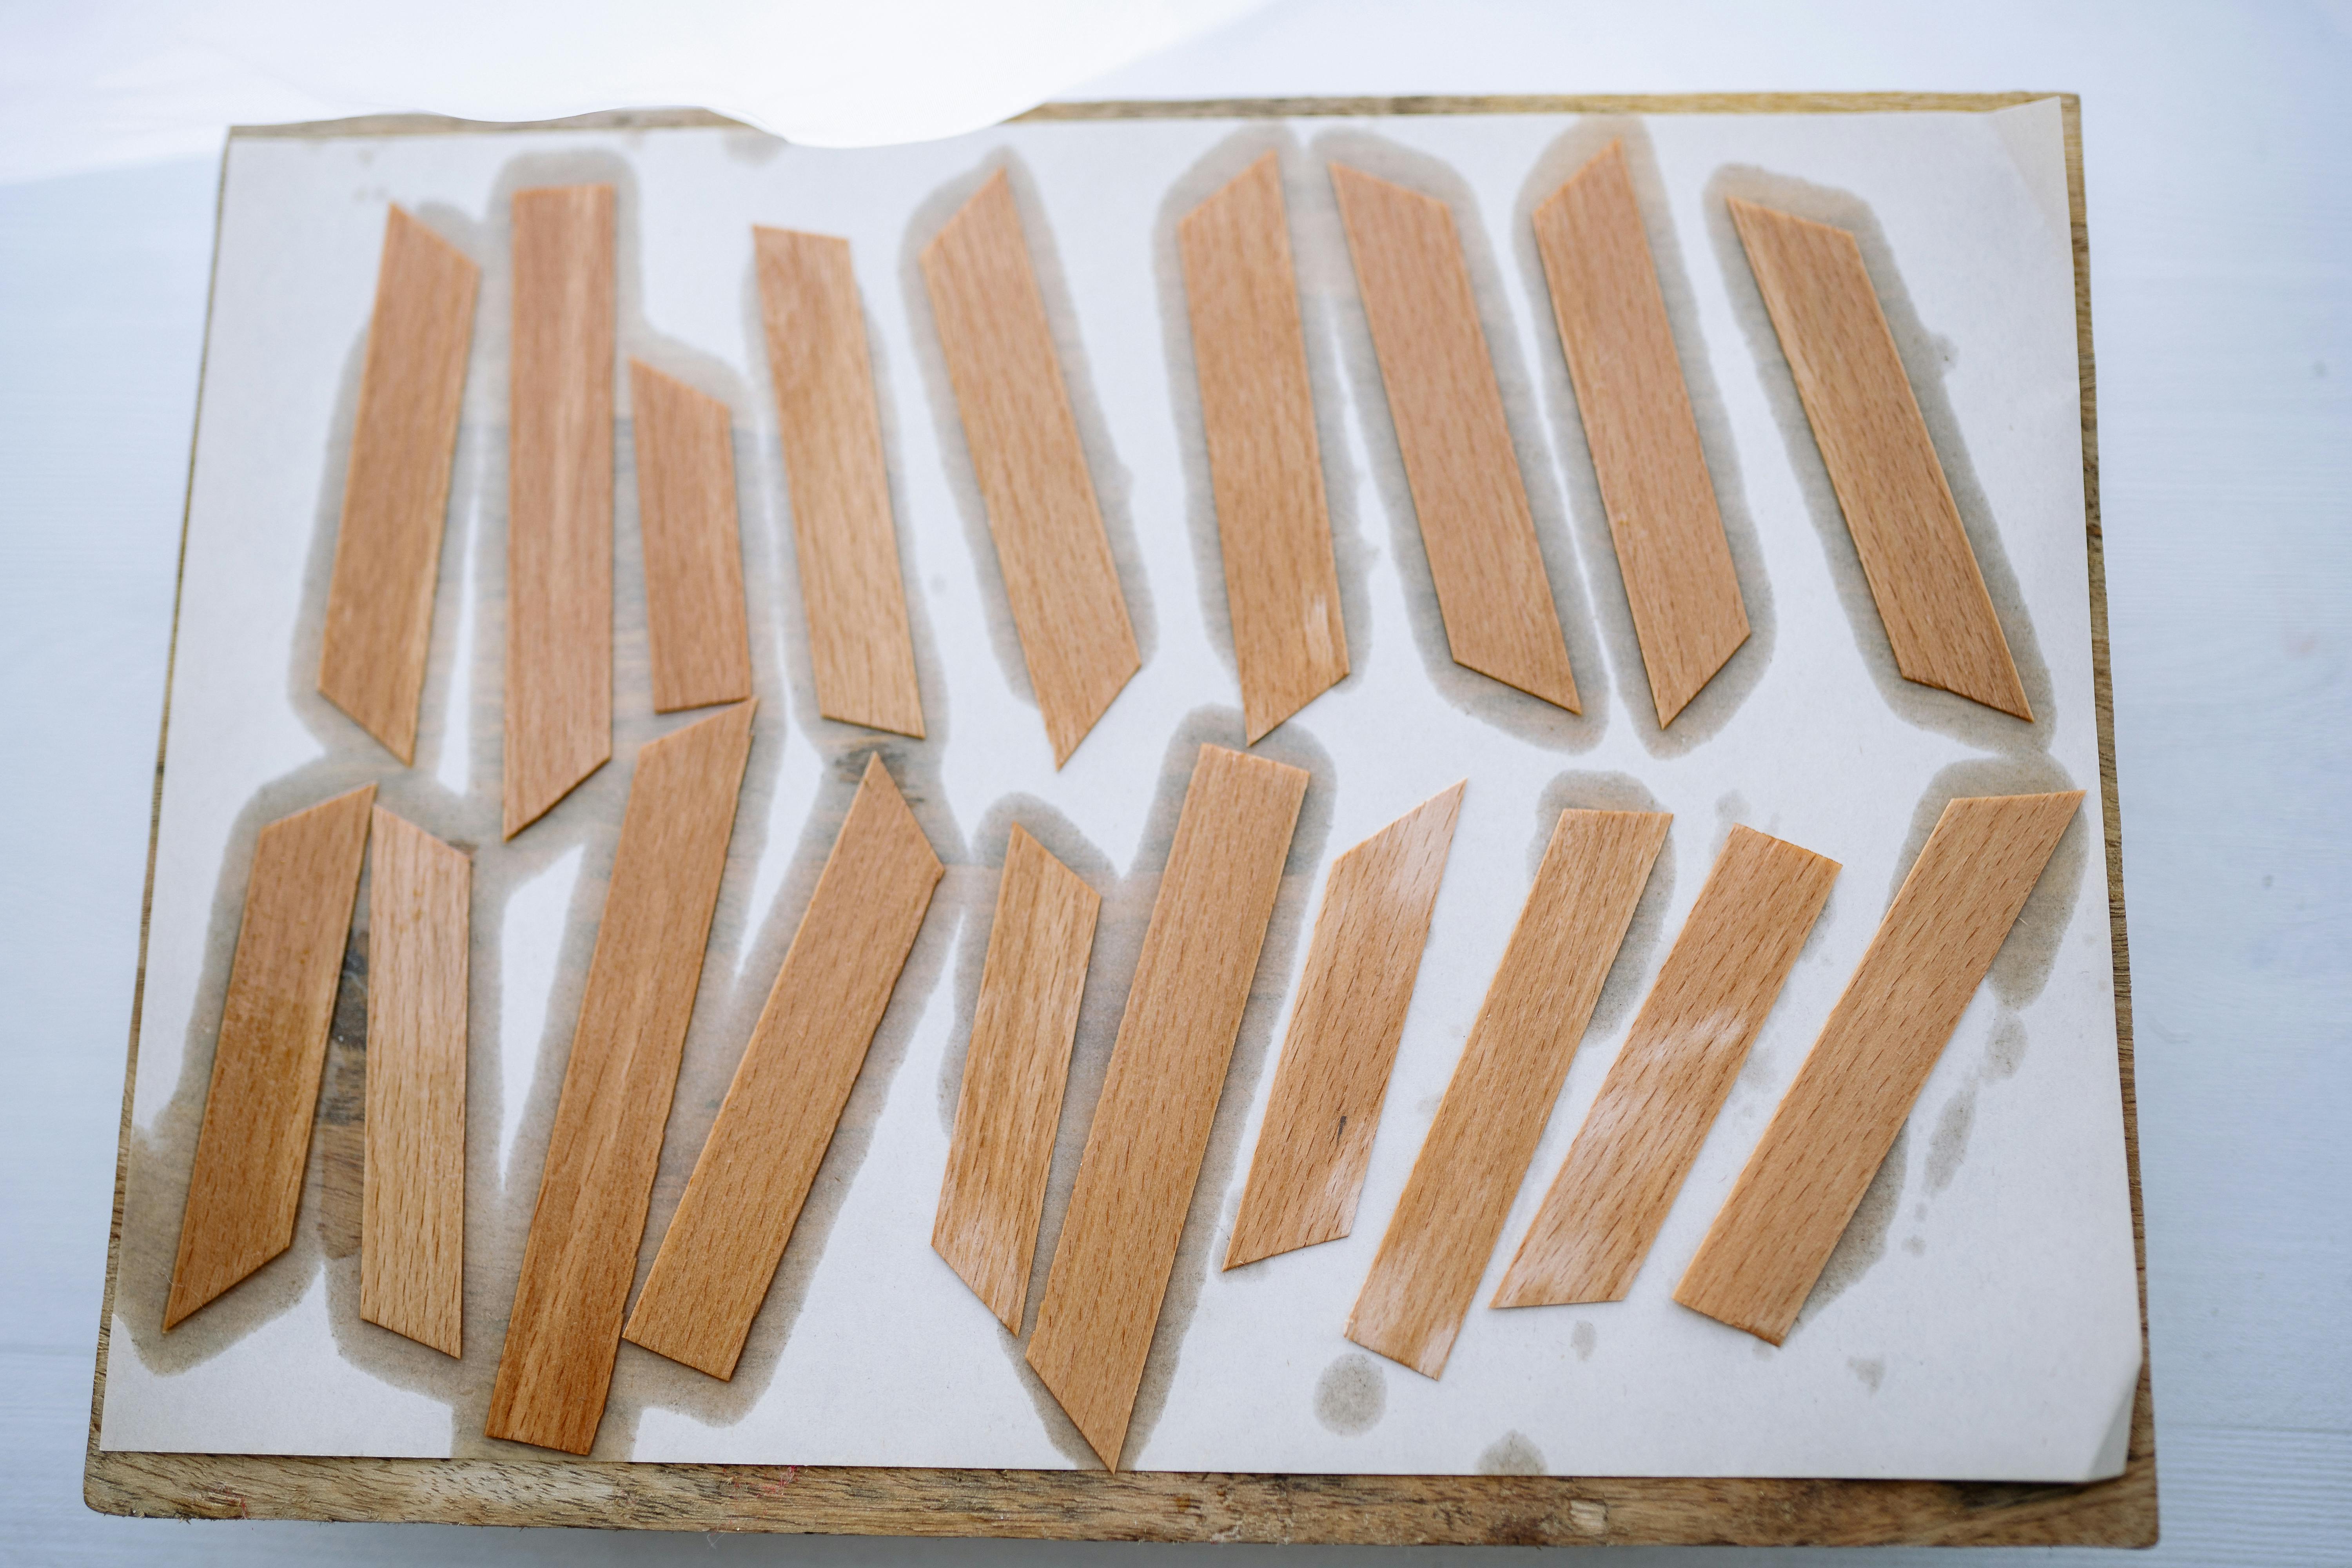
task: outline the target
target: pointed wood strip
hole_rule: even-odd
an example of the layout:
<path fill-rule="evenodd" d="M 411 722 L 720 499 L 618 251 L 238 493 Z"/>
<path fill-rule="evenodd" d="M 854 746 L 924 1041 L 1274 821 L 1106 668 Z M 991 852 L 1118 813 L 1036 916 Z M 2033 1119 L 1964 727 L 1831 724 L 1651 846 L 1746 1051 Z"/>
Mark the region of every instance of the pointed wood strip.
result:
<path fill-rule="evenodd" d="M 719 1378 L 730 1378 L 943 870 L 877 753 L 873 755 L 627 1325 L 629 1341 Z"/>
<path fill-rule="evenodd" d="M 1000 169 L 923 249 L 920 261 L 1013 618 L 1057 768 L 1075 749 L 1141 663 L 1010 185 Z"/>
<path fill-rule="evenodd" d="M 1224 1264 L 1227 1268 L 1349 1235 L 1391 1068 L 1411 1001 L 1465 786 L 1458 783 L 1340 856 L 1333 864 Z"/>
<path fill-rule="evenodd" d="M 1444 203 L 1335 163 L 1329 165 L 1409 485 L 1454 660 L 1573 712 L 1580 711 L 1576 685 L 1453 215 Z"/>
<path fill-rule="evenodd" d="M 1677 1302 L 1777 1344 L 1784 1339 L 2080 802 L 2081 791 L 2058 794 L 1955 799 L 1947 805 L 1862 960 L 1675 1292 Z"/>
<path fill-rule="evenodd" d="M 1019 1334 L 1072 1048 L 1101 898 L 1016 823 L 1010 831 L 931 1245 L 1012 1333 Z"/>
<path fill-rule="evenodd" d="M 1441 1374 L 1666 835 L 1670 815 L 1573 810 L 1562 813 L 1461 1057 L 1350 1316 L 1346 1337 L 1433 1378 Z"/>
<path fill-rule="evenodd" d="M 512 310 L 503 829 L 509 838 L 542 815 L 611 755 L 614 354 L 614 187 L 600 184 L 520 190 L 512 205 Z"/>
<path fill-rule="evenodd" d="M 265 826 L 258 834 L 214 1056 L 163 1322 L 168 1331 L 286 1249 L 292 1240 L 326 1046 L 367 834 L 374 785 L 366 785 Z"/>
<path fill-rule="evenodd" d="M 1733 199 L 1728 204 L 1904 678 L 1950 691 L 2030 721 L 2032 717 L 1995 610 L 1857 243 L 1846 230 Z"/>
<path fill-rule="evenodd" d="M 1178 231 L 1247 740 L 1251 744 L 1348 673 L 1348 656 L 1334 565 L 1318 440 L 1277 158 L 1270 152 L 1181 220 Z"/>
<path fill-rule="evenodd" d="M 1735 826 L 1493 1301 L 1496 1308 L 1622 1300 L 1694 1162 L 1830 892 L 1839 863 L 1742 826 Z"/>
<path fill-rule="evenodd" d="M 1190 781 L 1025 1358 L 1108 1468 L 1117 1468 L 1136 1398 L 1309 776 L 1297 768 L 1204 744 Z"/>
<path fill-rule="evenodd" d="M 756 267 L 791 505 L 803 603 L 819 710 L 824 717 L 920 738 L 925 732 L 864 317 L 845 238 L 754 226 Z"/>
<path fill-rule="evenodd" d="M 1748 637 L 1749 626 L 1622 144 L 1613 142 L 1534 211 L 1534 231 L 1661 728 L 1668 725 Z"/>
<path fill-rule="evenodd" d="M 360 1317 L 456 1357 L 462 1353 L 466 1094 L 467 1049 L 470 858 L 463 853 L 380 806 L 373 813 L 370 915 Z"/>
<path fill-rule="evenodd" d="M 592 1449 L 604 1409 L 683 1047 L 726 858 L 757 703 L 747 701 L 673 731 L 639 750 L 485 1426 L 486 1435 L 584 1455 Z"/>
<path fill-rule="evenodd" d="M 478 276 L 477 264 L 395 205 L 388 211 L 375 299 L 352 442 L 323 632 L 318 689 L 407 764 L 413 758 Z"/>
<path fill-rule="evenodd" d="M 751 684 L 737 512 L 730 411 L 725 404 L 635 359 L 630 361 L 633 421 L 655 711 L 667 712 L 749 699 Z"/>

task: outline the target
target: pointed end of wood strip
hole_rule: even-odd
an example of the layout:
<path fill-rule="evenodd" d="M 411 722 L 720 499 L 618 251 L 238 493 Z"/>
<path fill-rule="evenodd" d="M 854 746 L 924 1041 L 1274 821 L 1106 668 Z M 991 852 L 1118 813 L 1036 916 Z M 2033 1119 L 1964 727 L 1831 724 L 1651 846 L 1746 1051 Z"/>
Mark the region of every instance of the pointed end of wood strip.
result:
<path fill-rule="evenodd" d="M 402 243 L 417 245 L 433 252 L 440 264 L 459 271 L 467 278 L 469 294 L 478 280 L 479 265 L 443 235 L 396 203 L 388 204 L 387 226 L 387 245 L 396 234 Z"/>
<path fill-rule="evenodd" d="M 1546 227 L 1561 219 L 1568 205 L 1587 182 L 1613 175 L 1630 182 L 1630 174 L 1625 168 L 1622 138 L 1615 138 L 1590 158 L 1557 187 L 1533 210 L 1533 221 L 1538 227 Z"/>
<path fill-rule="evenodd" d="M 1378 1342 L 1378 1337 L 1352 1316 L 1343 1334 L 1346 1340 L 1433 1381 L 1439 1380 L 1449 1357 L 1453 1338 L 1450 1333 L 1443 1345 L 1412 1347 Z"/>
<path fill-rule="evenodd" d="M 2004 638 L 2001 646 L 2002 664 L 2000 672 L 1982 671 L 1988 679 L 1922 679 L 1906 674 L 1915 683 L 1947 691 L 2029 723 L 2036 721 Z"/>
<path fill-rule="evenodd" d="M 932 268 L 937 252 L 951 233 L 978 217 L 983 208 L 995 203 L 1011 201 L 1010 181 L 1005 167 L 1000 164 L 982 183 L 970 197 L 950 215 L 919 253 L 919 259 L 927 273 Z"/>
<path fill-rule="evenodd" d="M 1743 1316 L 1720 1304 L 1684 1294 L 1691 1283 L 1687 1273 L 1682 1283 L 1677 1285 L 1672 1298 L 1677 1304 L 1731 1328 L 1746 1332 L 1775 1347 L 1781 1345 L 1793 1323 L 1793 1313 L 1790 1321 L 1777 1323 L 1742 1320 Z"/>
<path fill-rule="evenodd" d="M 1529 1256 L 1527 1241 L 1523 1241 L 1489 1305 L 1496 1310 L 1619 1302 L 1627 1297 L 1630 1280 L 1594 1279 L 1580 1269 L 1572 1268 L 1562 1275 L 1545 1276 Z"/>
<path fill-rule="evenodd" d="M 977 1259 L 966 1258 L 956 1245 L 960 1237 L 945 1231 L 943 1212 L 935 1225 L 930 1245 L 934 1252 L 1008 1332 L 1018 1338 L 1025 1308 L 1026 1279 L 1025 1274 L 1011 1282 L 1010 1289 L 998 1290 L 993 1296 L 984 1286 Z"/>
<path fill-rule="evenodd" d="M 1580 717 L 1580 700 L 1563 639 L 1556 661 L 1547 648 L 1538 662 L 1524 668 L 1505 668 L 1497 660 L 1476 664 L 1455 654 L 1455 663 Z"/>
<path fill-rule="evenodd" d="M 1196 227 L 1196 221 L 1214 216 L 1215 210 L 1228 203 L 1255 194 L 1249 187 L 1272 182 L 1276 201 L 1280 201 L 1278 154 L 1270 149 L 1250 163 L 1247 166 L 1184 214 L 1178 225 L 1180 235 L 1187 235 Z"/>
<path fill-rule="evenodd" d="M 609 734 L 600 752 L 567 783 L 537 799 L 524 793 L 509 770 L 503 796 L 502 838 L 509 840 L 547 814 L 611 759 Z"/>
<path fill-rule="evenodd" d="M 1091 713 L 1049 712 L 1045 714 L 1049 743 L 1053 750 L 1056 771 L 1064 765 L 1141 667 L 1139 654 L 1133 642 L 1130 622 L 1125 668 L 1117 676 L 1116 682 L 1107 685 Z M 1124 619 L 1127 612 L 1123 598 L 1119 606 Z"/>
<path fill-rule="evenodd" d="M 1708 660 L 1695 679 L 1686 679 L 1677 687 L 1667 684 L 1664 671 L 1652 668 L 1644 653 L 1645 672 L 1648 676 L 1659 728 L 1664 731 L 1708 685 L 1748 639 L 1752 629 L 1745 613 L 1744 599 L 1735 600 L 1737 635 L 1726 638 L 1719 651 L 1700 656 Z"/>
<path fill-rule="evenodd" d="M 420 1325 L 403 1326 L 362 1309 L 360 1314 L 361 1321 L 383 1329 L 416 1343 L 455 1358 L 462 1359 L 462 1337 L 457 1334 L 448 1335 L 445 1340 Z"/>
<path fill-rule="evenodd" d="M 886 712 L 878 710 L 853 710 L 827 706 L 821 697 L 819 706 L 820 716 L 827 720 L 919 740 L 927 738 L 919 707 L 911 712 Z"/>
<path fill-rule="evenodd" d="M 362 711 L 364 693 L 341 689 L 331 678 L 323 653 L 316 689 L 320 694 L 385 749 L 405 768 L 413 765 L 417 721 L 415 711 L 408 712 L 404 726 L 398 711 L 372 716 Z"/>
<path fill-rule="evenodd" d="M 1132 1412 L 1131 1405 L 1114 1423 L 1097 1417 L 1091 1425 L 1073 1408 L 1063 1388 L 1057 1386 L 1058 1371 L 1038 1361 L 1038 1340 L 1034 1333 L 1024 1359 L 1108 1472 L 1116 1472 Z"/>
<path fill-rule="evenodd" d="M 871 791 L 878 799 L 887 799 L 887 803 L 904 822 L 914 841 L 922 845 L 931 866 L 934 883 L 944 873 L 944 868 L 908 805 L 878 751 L 869 753 L 867 764 L 862 774 L 858 792 L 861 796 Z"/>

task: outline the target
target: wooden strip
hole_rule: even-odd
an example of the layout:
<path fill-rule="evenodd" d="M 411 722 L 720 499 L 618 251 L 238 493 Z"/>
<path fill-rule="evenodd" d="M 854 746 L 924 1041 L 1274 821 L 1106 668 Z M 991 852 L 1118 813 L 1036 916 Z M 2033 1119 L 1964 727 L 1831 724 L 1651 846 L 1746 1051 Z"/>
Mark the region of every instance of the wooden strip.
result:
<path fill-rule="evenodd" d="M 1116 1470 L 1198 1176 L 1309 775 L 1302 769 L 1203 744 L 1190 781 L 1025 1358 L 1108 1468 Z"/>
<path fill-rule="evenodd" d="M 166 1331 L 288 1248 L 292 1239 L 324 1056 L 375 790 L 372 784 L 270 823 L 258 835 L 215 1047 L 164 1317 Z"/>
<path fill-rule="evenodd" d="M 865 322 L 845 238 L 754 226 L 756 268 L 791 501 L 800 580 L 819 711 L 828 718 L 922 738 L 925 731 Z"/>
<path fill-rule="evenodd" d="M 1533 227 L 1661 728 L 1666 727 L 1747 638 L 1749 626 L 1622 143 L 1613 142 L 1534 211 Z"/>
<path fill-rule="evenodd" d="M 1668 814 L 1569 810 L 1561 815 L 1462 1055 L 1350 1316 L 1346 1337 L 1433 1378 L 1441 1375 L 1672 820 Z"/>
<path fill-rule="evenodd" d="M 1877 932 L 1675 1292 L 1676 1301 L 1776 1344 L 1784 1339 L 2080 802 L 2081 791 L 2058 794 L 1955 799 L 1948 804 L 1884 918 Z"/>
<path fill-rule="evenodd" d="M 1011 830 L 964 1068 L 954 1128 L 931 1245 L 1013 1334 L 1020 1332 L 1060 1110 L 1101 897 L 1015 823 Z"/>
<path fill-rule="evenodd" d="M 943 870 L 877 753 L 874 753 L 626 1327 L 629 1341 L 721 1379 L 730 1377 Z"/>
<path fill-rule="evenodd" d="M 611 756 L 613 402 L 614 313 L 614 187 L 598 184 L 523 190 L 512 205 L 512 310 L 503 830 L 509 838 L 535 820 Z"/>
<path fill-rule="evenodd" d="M 1247 740 L 1254 742 L 1348 673 L 1348 655 L 1334 564 L 1319 447 L 1277 158 L 1271 151 L 1180 221 L 1178 231 Z"/>
<path fill-rule="evenodd" d="M 373 812 L 370 917 L 360 1317 L 456 1357 L 462 1354 L 466 1095 L 467 1050 L 470 859 L 466 854 L 379 806 Z"/>
<path fill-rule="evenodd" d="M 478 276 L 474 261 L 394 205 L 388 211 L 373 317 L 351 447 L 322 638 L 318 689 L 408 765 L 414 752 Z"/>
<path fill-rule="evenodd" d="M 1730 210 L 1789 364 L 1903 677 L 2031 721 L 2032 717 L 2000 626 L 1856 241 L 1847 231 L 1731 198 Z"/>
<path fill-rule="evenodd" d="M 730 411 L 727 405 L 633 358 L 630 362 L 634 435 L 655 711 L 667 712 L 749 699 L 752 692 L 738 525 Z"/>
<path fill-rule="evenodd" d="M 639 751 L 486 1422 L 486 1435 L 584 1455 L 592 1449 L 604 1408 L 731 830 L 757 704 L 747 701 L 673 731 Z"/>
<path fill-rule="evenodd" d="M 1465 786 L 1458 783 L 1340 856 L 1332 867 L 1223 1267 L 1228 1268 L 1349 1235 L 1395 1056 L 1413 990 Z"/>
<path fill-rule="evenodd" d="M 1454 218 L 1444 203 L 1334 163 L 1329 167 L 1454 660 L 1569 710 L 1580 712 L 1576 685 Z"/>
<path fill-rule="evenodd" d="M 1000 169 L 923 249 L 920 261 L 1020 641 L 1057 766 L 1062 765 L 1141 663 L 1009 183 Z"/>
<path fill-rule="evenodd" d="M 1838 863 L 1742 826 L 1735 826 L 1493 1300 L 1497 1308 L 1623 1300 L 1819 915 L 1840 868 Z"/>

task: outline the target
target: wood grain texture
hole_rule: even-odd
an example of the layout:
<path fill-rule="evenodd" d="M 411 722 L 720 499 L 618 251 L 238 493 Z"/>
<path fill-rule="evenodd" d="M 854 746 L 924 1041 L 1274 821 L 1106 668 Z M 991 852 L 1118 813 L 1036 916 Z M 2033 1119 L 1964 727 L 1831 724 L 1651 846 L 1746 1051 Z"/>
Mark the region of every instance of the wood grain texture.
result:
<path fill-rule="evenodd" d="M 633 358 L 629 365 L 654 710 L 667 712 L 749 699 L 752 693 L 737 510 L 730 411 L 725 404 Z"/>
<path fill-rule="evenodd" d="M 1950 691 L 2030 721 L 2033 719 L 1991 600 L 1860 250 L 1851 233 L 1734 198 L 1729 208 L 1796 385 L 1902 675 L 1907 679 Z"/>
<path fill-rule="evenodd" d="M 352 439 L 323 630 L 318 689 L 407 765 L 413 759 L 479 269 L 473 261 L 396 205 L 388 209 L 375 300 Z"/>
<path fill-rule="evenodd" d="M 923 249 L 920 262 L 1018 637 L 1057 767 L 1068 757 L 1141 663 L 1010 184 L 999 169 Z"/>
<path fill-rule="evenodd" d="M 1667 726 L 1745 641 L 1750 629 L 1633 184 L 1620 143 L 1613 142 L 1534 211 L 1533 228 L 1661 729 Z"/>
<path fill-rule="evenodd" d="M 1336 163 L 1328 165 L 1454 660 L 1574 713 L 1580 711 L 1577 689 L 1454 216 L 1444 203 Z"/>
<path fill-rule="evenodd" d="M 372 826 L 360 1317 L 456 1357 L 462 1354 L 466 1097 L 467 1054 L 470 858 L 381 806 Z"/>
<path fill-rule="evenodd" d="M 1444 1369 L 1669 827 L 1668 814 L 1570 810 L 1563 812 L 1346 1328 L 1348 1339 L 1434 1379 Z"/>
<path fill-rule="evenodd" d="M 720 1379 L 730 1377 L 746 1336 L 769 1288 L 943 869 L 877 753 L 872 757 L 626 1327 L 629 1341 Z"/>
<path fill-rule="evenodd" d="M 614 247 L 613 186 L 595 184 L 523 190 L 513 197 L 503 832 L 510 839 L 611 757 Z"/>
<path fill-rule="evenodd" d="M 802 597 L 819 710 L 824 717 L 921 738 L 925 731 L 864 317 L 846 239 L 791 230 L 753 227 L 756 268 L 791 504 Z"/>
<path fill-rule="evenodd" d="M 1318 439 L 1277 156 L 1270 152 L 1180 220 L 1178 234 L 1247 742 L 1254 742 L 1348 673 L 1348 654 L 1334 563 Z"/>
<path fill-rule="evenodd" d="M 1465 785 L 1457 783 L 1340 856 L 1332 866 L 1223 1266 L 1228 1268 L 1349 1235 Z"/>
<path fill-rule="evenodd" d="M 1186 793 L 1025 1358 L 1108 1469 L 1117 1469 L 1152 1339 L 1309 777 L 1302 769 L 1203 744 Z"/>
<path fill-rule="evenodd" d="M 931 1246 L 1013 1334 L 1019 1335 L 1068 1068 L 1101 898 L 1017 824 L 1011 828 L 980 986 Z"/>
<path fill-rule="evenodd" d="M 484 1429 L 487 1435 L 583 1455 L 591 1450 L 604 1410 L 663 1137 L 727 854 L 756 705 L 747 701 L 673 731 L 639 750 Z"/>
<path fill-rule="evenodd" d="M 257 837 L 219 1027 L 163 1321 L 167 1331 L 291 1245 L 327 1040 L 366 840 L 374 786 L 370 784 L 269 823 Z"/>
<path fill-rule="evenodd" d="M 2081 791 L 2045 795 L 1963 798 L 1949 802 L 1906 877 L 1865 953 L 1674 1293 L 1680 1303 L 1778 1345 L 1784 1339 L 2081 800 Z"/>
<path fill-rule="evenodd" d="M 1701 1148 L 1832 889 L 1840 865 L 1794 845 L 1736 824 L 1493 1300 L 1496 1308 L 1622 1300 Z"/>

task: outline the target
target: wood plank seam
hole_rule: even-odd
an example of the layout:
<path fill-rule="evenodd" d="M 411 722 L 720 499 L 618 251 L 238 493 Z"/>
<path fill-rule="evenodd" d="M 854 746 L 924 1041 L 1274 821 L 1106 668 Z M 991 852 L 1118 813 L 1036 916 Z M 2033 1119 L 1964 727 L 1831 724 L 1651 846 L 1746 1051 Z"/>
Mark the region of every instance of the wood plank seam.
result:
<path fill-rule="evenodd" d="M 654 711 L 664 713 L 749 699 L 752 691 L 737 510 L 730 412 L 727 405 L 633 358 L 629 363 Z"/>

